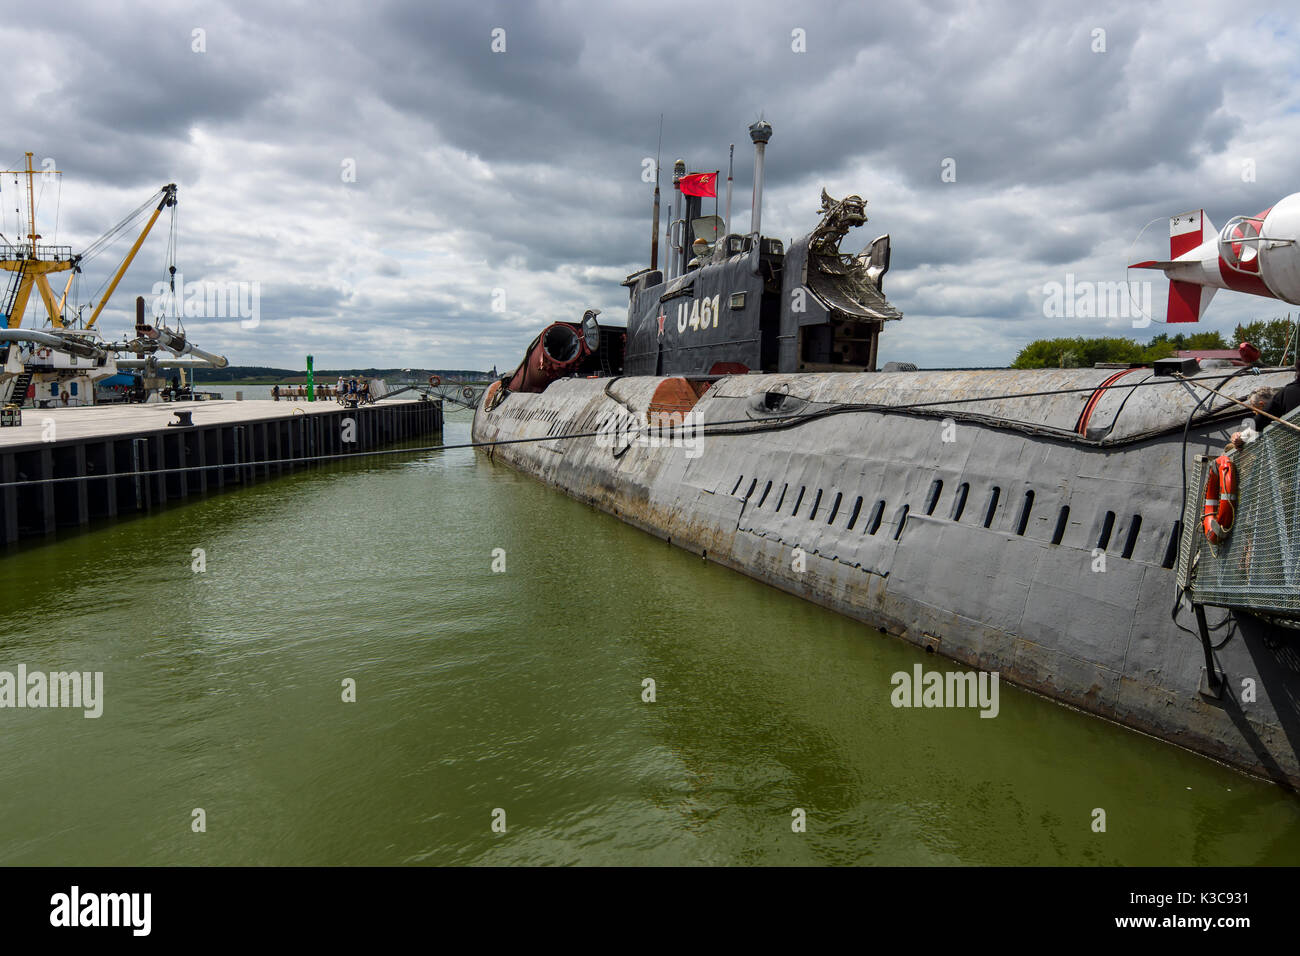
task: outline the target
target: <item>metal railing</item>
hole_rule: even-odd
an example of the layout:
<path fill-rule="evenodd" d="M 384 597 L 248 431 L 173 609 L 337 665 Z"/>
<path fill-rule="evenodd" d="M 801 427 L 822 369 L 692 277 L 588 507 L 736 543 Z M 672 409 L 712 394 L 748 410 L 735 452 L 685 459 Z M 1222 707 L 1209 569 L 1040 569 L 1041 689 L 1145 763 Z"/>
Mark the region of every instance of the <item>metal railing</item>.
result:
<path fill-rule="evenodd" d="M 1213 546 L 1202 530 L 1203 491 L 1209 470 L 1215 467 L 1215 458 L 1200 456 L 1190 476 L 1178 570 L 1179 584 L 1190 589 L 1193 603 L 1249 609 L 1300 620 L 1300 432 L 1275 423 L 1264 429 L 1258 438 L 1231 456 L 1237 474 L 1238 498 L 1234 523 L 1225 540 Z M 1300 408 L 1284 417 L 1300 424 Z"/>
<path fill-rule="evenodd" d="M 29 243 L 18 243 L 0 242 L 0 259 L 9 260 L 35 259 L 39 261 L 71 261 L 73 257 L 72 246 L 35 244 L 35 255 L 32 254 L 33 244 Z"/>

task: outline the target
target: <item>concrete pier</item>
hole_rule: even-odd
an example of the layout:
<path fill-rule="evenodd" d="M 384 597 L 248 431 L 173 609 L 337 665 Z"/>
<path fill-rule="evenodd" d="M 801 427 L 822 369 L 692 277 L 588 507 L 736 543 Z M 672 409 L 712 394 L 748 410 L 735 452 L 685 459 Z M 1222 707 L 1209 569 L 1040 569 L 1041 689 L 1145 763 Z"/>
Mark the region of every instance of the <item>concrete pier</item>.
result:
<path fill-rule="evenodd" d="M 385 401 L 351 410 L 332 402 L 295 403 L 254 400 L 23 410 L 23 425 L 0 428 L 0 484 L 38 480 L 39 484 L 0 487 L 0 541 L 7 544 L 100 519 L 149 511 L 171 500 L 242 485 L 314 464 L 313 457 L 371 451 L 396 442 L 442 435 L 443 403 L 434 401 Z M 192 426 L 175 426 L 176 412 L 192 413 Z M 85 480 L 50 480 L 85 476 Z"/>

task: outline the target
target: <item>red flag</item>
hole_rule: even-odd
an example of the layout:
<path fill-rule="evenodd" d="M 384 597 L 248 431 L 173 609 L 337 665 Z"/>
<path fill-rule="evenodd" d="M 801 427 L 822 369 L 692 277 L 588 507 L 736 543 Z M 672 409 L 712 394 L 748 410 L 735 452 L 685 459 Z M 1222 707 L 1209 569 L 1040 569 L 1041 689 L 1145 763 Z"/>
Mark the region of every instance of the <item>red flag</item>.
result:
<path fill-rule="evenodd" d="M 686 176 L 679 180 L 680 189 L 684 195 L 702 197 L 716 197 L 716 182 L 717 172 L 711 173 L 699 173 Z"/>

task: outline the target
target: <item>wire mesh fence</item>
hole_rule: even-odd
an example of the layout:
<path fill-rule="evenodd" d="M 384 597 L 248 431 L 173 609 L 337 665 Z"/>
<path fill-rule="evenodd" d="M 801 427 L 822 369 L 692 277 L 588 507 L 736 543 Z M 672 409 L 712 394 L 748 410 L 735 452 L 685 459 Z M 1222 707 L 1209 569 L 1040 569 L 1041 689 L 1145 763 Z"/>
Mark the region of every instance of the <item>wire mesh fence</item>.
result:
<path fill-rule="evenodd" d="M 1234 523 L 1225 540 L 1214 546 L 1202 529 L 1202 511 L 1207 475 L 1216 467 L 1214 458 L 1199 457 L 1189 481 L 1179 566 L 1179 583 L 1189 587 L 1196 603 L 1249 608 L 1300 620 L 1300 432 L 1274 423 L 1231 457 L 1237 474 L 1238 498 Z M 1300 408 L 1285 417 L 1300 425 Z"/>

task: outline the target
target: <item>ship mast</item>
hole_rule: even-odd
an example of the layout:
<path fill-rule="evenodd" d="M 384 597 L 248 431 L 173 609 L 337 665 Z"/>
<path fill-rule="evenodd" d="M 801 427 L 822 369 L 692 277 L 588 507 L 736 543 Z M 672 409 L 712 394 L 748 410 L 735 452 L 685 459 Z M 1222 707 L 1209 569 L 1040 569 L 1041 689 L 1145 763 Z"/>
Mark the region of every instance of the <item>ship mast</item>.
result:
<path fill-rule="evenodd" d="M 75 269 L 76 260 L 71 253 L 71 247 L 39 246 L 37 241 L 42 237 L 36 232 L 33 152 L 26 152 L 25 170 L 4 170 L 2 174 L 25 175 L 27 180 L 29 223 L 28 246 L 6 244 L 0 248 L 0 270 L 18 274 L 10 284 L 4 301 L 0 303 L 0 308 L 7 312 L 7 324 L 9 328 L 19 328 L 33 287 L 39 292 L 53 327 L 62 328 L 62 303 L 56 301 L 47 275 Z M 46 170 L 41 173 L 59 174 L 59 170 Z"/>
<path fill-rule="evenodd" d="M 36 242 L 40 237 L 35 231 L 36 227 L 34 207 L 34 197 L 33 178 L 34 174 L 33 163 L 33 151 L 25 153 L 26 159 L 26 170 L 28 190 L 29 220 L 29 232 L 27 236 L 31 243 L 31 257 L 35 259 Z"/>

